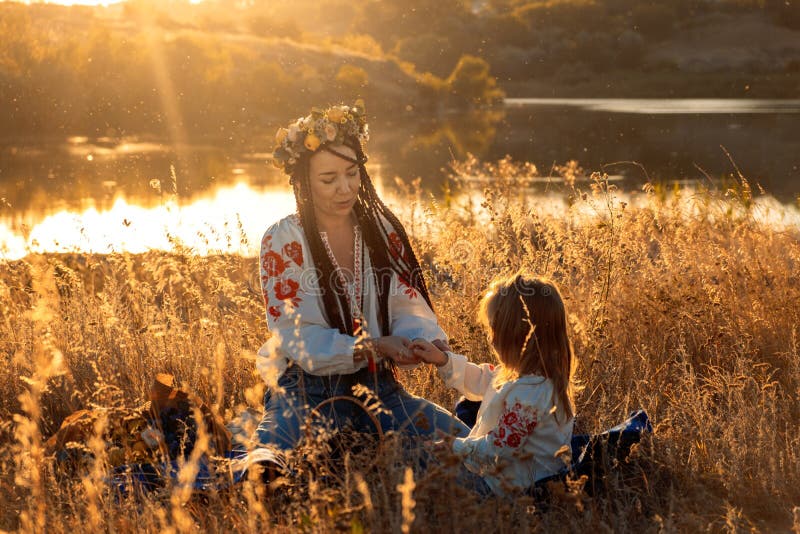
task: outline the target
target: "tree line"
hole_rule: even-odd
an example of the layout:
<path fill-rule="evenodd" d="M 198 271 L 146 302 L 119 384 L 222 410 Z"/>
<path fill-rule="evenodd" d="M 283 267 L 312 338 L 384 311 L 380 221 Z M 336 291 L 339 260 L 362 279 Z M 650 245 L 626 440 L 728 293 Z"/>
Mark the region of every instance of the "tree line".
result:
<path fill-rule="evenodd" d="M 88 8 L 0 3 L 0 102 L 0 133 L 6 136 L 84 134 L 101 136 L 135 134 L 168 135 L 177 128 L 187 137 L 210 135 L 236 141 L 308 109 L 309 102 L 324 104 L 366 98 L 372 113 L 410 114 L 456 108 L 467 109 L 491 107 L 502 96 L 485 60 L 467 55 L 460 58 L 443 78 L 419 71 L 414 64 L 379 52 L 365 53 L 363 43 L 353 49 L 344 41 L 299 35 L 292 38 L 227 32 L 190 25 L 152 13 L 143 13 L 138 5 L 125 6 L 119 18 L 109 19 Z"/>
<path fill-rule="evenodd" d="M 264 0 L 206 0 L 195 5 L 186 0 L 129 0 L 120 6 L 98 8 L 0 3 L 0 135 L 84 133 L 164 133 L 176 126 L 189 133 L 215 134 L 222 138 L 238 138 L 257 128 L 283 121 L 314 102 L 329 103 L 365 97 L 372 112 L 399 116 L 491 107 L 504 95 L 497 84 L 569 78 L 577 69 L 585 77 L 613 69 L 641 69 L 647 50 L 667 39 L 678 29 L 709 13 L 761 13 L 790 28 L 800 28 L 799 0 L 539 0 L 363 0 L 296 0 L 287 3 Z"/>

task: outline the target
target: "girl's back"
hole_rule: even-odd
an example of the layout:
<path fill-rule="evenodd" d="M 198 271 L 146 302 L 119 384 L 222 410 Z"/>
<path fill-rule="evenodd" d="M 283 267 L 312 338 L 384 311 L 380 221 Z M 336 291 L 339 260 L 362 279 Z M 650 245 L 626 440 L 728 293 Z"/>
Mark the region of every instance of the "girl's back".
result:
<path fill-rule="evenodd" d="M 526 490 L 542 479 L 558 473 L 568 464 L 573 424 L 573 418 L 566 416 L 563 409 L 553 410 L 554 388 L 552 380 L 536 375 L 525 375 L 503 384 L 498 391 L 492 384 L 492 377 L 486 375 L 496 373 L 490 366 L 479 366 L 466 361 L 464 356 L 450 353 L 448 364 L 440 368 L 441 375 L 448 384 L 475 398 L 476 391 L 469 391 L 472 384 L 456 383 L 459 376 L 467 377 L 489 385 L 485 389 L 476 424 L 468 436 L 454 440 L 453 451 L 464 457 L 464 464 L 472 471 L 481 475 L 495 494 L 501 494 Z"/>
<path fill-rule="evenodd" d="M 489 342 L 501 365 L 497 368 L 487 364 L 476 365 L 468 362 L 464 356 L 442 352 L 438 346 L 422 341 L 414 343 L 414 355 L 424 361 L 437 365 L 442 378 L 472 401 L 482 400 L 475 427 L 467 437 L 453 441 L 453 451 L 464 456 L 464 463 L 469 470 L 480 475 L 494 493 L 499 494 L 531 488 L 539 480 L 557 474 L 569 463 L 570 445 L 574 417 L 573 386 L 574 358 L 568 332 L 565 306 L 557 287 L 549 280 L 517 274 L 509 278 L 495 280 L 481 301 L 479 315 L 486 328 Z"/>

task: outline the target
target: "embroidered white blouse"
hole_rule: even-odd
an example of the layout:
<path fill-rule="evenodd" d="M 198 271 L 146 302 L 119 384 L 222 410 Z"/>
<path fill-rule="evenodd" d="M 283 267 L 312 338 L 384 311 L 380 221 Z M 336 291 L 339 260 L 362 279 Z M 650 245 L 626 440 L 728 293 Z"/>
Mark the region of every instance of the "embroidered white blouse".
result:
<path fill-rule="evenodd" d="M 267 323 L 271 336 L 258 352 L 256 366 L 263 379 L 271 385 L 282 374 L 291 359 L 307 372 L 318 375 L 350 374 L 368 365 L 365 361 L 353 362 L 353 353 L 357 337 L 343 334 L 329 324 L 325 318 L 323 301 L 317 283 L 318 276 L 305 235 L 298 216 L 293 214 L 277 222 L 266 231 L 261 243 L 260 270 L 262 294 L 265 300 Z M 394 273 L 390 285 L 389 310 L 390 332 L 394 335 L 431 340 L 448 338 L 437 323 L 436 317 L 423 297 Z M 371 337 L 379 337 L 381 332 L 378 320 L 379 311 L 375 278 L 368 275 L 371 271 L 371 263 L 358 228 L 354 245 L 357 267 L 354 280 L 346 285 L 350 295 L 351 307 L 363 320 L 362 326 Z M 391 254 L 405 254 L 401 241 L 394 232 L 389 232 Z M 325 234 L 322 241 L 327 242 Z"/>
<path fill-rule="evenodd" d="M 554 387 L 552 381 L 541 376 L 527 375 L 506 383 L 496 390 L 493 384 L 496 372 L 493 365 L 469 363 L 465 356 L 448 352 L 448 362 L 439 368 L 439 374 L 448 386 L 458 389 L 470 400 L 482 400 L 475 426 L 467 437 L 454 439 L 453 452 L 464 457 L 464 464 L 471 471 L 482 476 L 495 494 L 502 495 L 530 488 L 540 479 L 556 474 L 564 468 L 568 460 L 573 427 L 573 418 L 567 419 L 561 408 L 555 409 Z M 567 451 L 563 457 L 561 451 Z"/>

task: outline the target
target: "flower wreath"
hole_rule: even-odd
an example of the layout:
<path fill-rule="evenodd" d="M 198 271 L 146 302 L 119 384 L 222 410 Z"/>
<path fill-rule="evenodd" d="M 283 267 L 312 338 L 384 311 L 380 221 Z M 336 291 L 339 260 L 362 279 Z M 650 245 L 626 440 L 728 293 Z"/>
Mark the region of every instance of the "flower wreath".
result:
<path fill-rule="evenodd" d="M 291 174 L 301 155 L 306 152 L 314 152 L 321 146 L 325 144 L 343 144 L 346 138 L 357 138 L 362 144 L 368 140 L 368 128 L 363 100 L 358 99 L 353 106 L 339 105 L 330 107 L 325 110 L 313 107 L 310 114 L 300 118 L 289 124 L 288 128 L 280 128 L 276 134 L 276 146 L 273 152 L 272 161 L 274 166 L 287 174 Z"/>

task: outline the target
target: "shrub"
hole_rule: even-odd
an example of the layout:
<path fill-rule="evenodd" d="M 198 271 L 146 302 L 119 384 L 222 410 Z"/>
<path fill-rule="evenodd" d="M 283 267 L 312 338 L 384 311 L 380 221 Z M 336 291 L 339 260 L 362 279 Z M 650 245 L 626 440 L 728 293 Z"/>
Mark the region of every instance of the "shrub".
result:
<path fill-rule="evenodd" d="M 433 73 L 439 76 L 446 76 L 449 72 L 450 66 L 456 63 L 459 57 L 459 52 L 446 36 L 429 33 L 399 39 L 392 52 L 402 59 L 414 63 L 419 70 Z"/>
<path fill-rule="evenodd" d="M 335 39 L 335 42 L 346 49 L 366 54 L 374 58 L 379 58 L 384 56 L 383 50 L 380 44 L 371 36 L 367 34 L 351 34 L 353 33 L 344 35 L 340 38 Z"/>
<path fill-rule="evenodd" d="M 497 88 L 497 81 L 491 76 L 489 64 L 484 60 L 474 56 L 464 55 L 459 60 L 446 82 L 454 105 L 465 107 L 474 106 L 488 106 L 492 105 L 502 98 L 503 94 L 501 90 Z"/>

